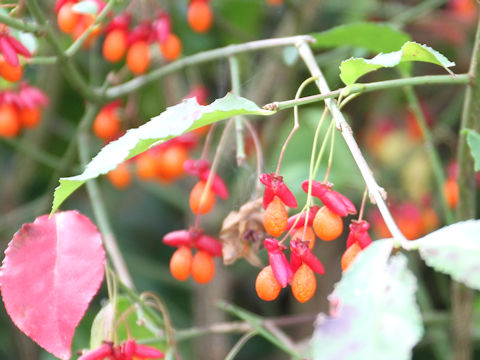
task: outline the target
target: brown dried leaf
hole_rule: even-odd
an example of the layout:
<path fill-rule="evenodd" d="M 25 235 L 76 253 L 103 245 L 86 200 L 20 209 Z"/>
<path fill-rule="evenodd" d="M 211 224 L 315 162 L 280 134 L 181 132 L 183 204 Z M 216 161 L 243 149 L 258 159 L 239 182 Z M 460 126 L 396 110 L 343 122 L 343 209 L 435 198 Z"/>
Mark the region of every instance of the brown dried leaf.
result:
<path fill-rule="evenodd" d="M 233 211 L 224 219 L 220 233 L 220 238 L 223 243 L 223 260 L 225 265 L 231 265 L 238 259 L 243 257 L 252 265 L 260 267 L 262 263 L 257 254 L 266 236 L 263 225 L 263 216 L 262 199 L 258 199 L 253 201 L 245 203 L 238 211 Z"/>

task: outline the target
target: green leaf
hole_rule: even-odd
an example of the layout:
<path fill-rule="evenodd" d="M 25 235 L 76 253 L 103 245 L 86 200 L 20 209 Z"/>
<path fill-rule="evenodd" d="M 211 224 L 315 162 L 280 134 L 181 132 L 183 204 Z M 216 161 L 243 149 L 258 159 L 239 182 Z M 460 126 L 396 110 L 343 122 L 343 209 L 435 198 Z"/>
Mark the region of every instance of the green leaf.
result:
<path fill-rule="evenodd" d="M 151 339 L 159 336 L 162 330 L 157 327 L 153 322 L 142 310 L 141 306 L 134 304 L 126 297 L 122 296 L 117 298 L 115 318 L 113 315 L 114 310 L 111 301 L 99 311 L 92 324 L 90 342 L 90 349 L 94 349 L 98 347 L 105 341 L 114 341 L 118 343 L 133 337 L 137 340 Z M 165 344 L 159 341 L 150 345 L 158 348 L 163 349 Z"/>
<path fill-rule="evenodd" d="M 342 62 L 340 66 L 340 77 L 345 84 L 348 85 L 355 83 L 360 77 L 368 73 L 384 67 L 394 67 L 402 63 L 415 61 L 432 63 L 441 66 L 446 70 L 451 73 L 448 68 L 456 64 L 448 60 L 445 56 L 428 46 L 409 41 L 404 44 L 400 50 L 384 54 L 381 53 L 371 59 L 359 58 L 351 58 Z"/>
<path fill-rule="evenodd" d="M 467 134 L 467 142 L 470 148 L 471 153 L 475 163 L 474 164 L 474 170 L 476 171 L 480 171 L 480 134 L 477 132 L 471 129 L 464 129 L 463 132 Z"/>
<path fill-rule="evenodd" d="M 322 32 L 311 34 L 317 41 L 310 46 L 314 49 L 339 47 L 345 45 L 361 47 L 373 52 L 391 52 L 397 50 L 406 42 L 410 40 L 410 36 L 406 33 L 396 29 L 387 24 L 374 23 L 370 22 L 364 22 L 360 23 L 355 23 L 338 26 Z"/>
<path fill-rule="evenodd" d="M 331 304 L 331 317 L 321 314 L 318 319 L 312 341 L 312 357 L 317 360 L 361 360 L 382 359 L 397 360 L 410 359 L 412 349 L 423 335 L 423 327 L 420 313 L 415 299 L 416 279 L 407 267 L 407 258 L 402 254 L 390 256 L 393 246 L 392 239 L 377 241 L 361 252 L 336 286 L 334 291 L 329 297 Z"/>
<path fill-rule="evenodd" d="M 72 8 L 72 11 L 76 13 L 83 14 L 90 14 L 95 15 L 97 14 L 99 9 L 97 4 L 95 1 L 91 0 L 85 0 L 75 4 Z"/>
<path fill-rule="evenodd" d="M 52 213 L 56 211 L 63 201 L 88 180 L 95 178 L 114 169 L 121 163 L 147 150 L 152 146 L 200 127 L 237 115 L 261 115 L 266 116 L 275 113 L 262 109 L 249 100 L 229 93 L 224 97 L 206 106 L 200 106 L 194 98 L 187 99 L 181 103 L 171 107 L 138 128 L 128 130 L 124 136 L 106 145 L 90 162 L 82 174 L 76 176 L 60 179 L 60 185 L 55 189 Z"/>
<path fill-rule="evenodd" d="M 429 234 L 413 242 L 412 246 L 419 249 L 420 255 L 424 259 L 426 264 L 443 273 L 449 274 L 455 280 L 463 283 L 472 288 L 480 290 L 480 220 L 470 220 L 468 221 L 460 222 L 444 227 Z"/>

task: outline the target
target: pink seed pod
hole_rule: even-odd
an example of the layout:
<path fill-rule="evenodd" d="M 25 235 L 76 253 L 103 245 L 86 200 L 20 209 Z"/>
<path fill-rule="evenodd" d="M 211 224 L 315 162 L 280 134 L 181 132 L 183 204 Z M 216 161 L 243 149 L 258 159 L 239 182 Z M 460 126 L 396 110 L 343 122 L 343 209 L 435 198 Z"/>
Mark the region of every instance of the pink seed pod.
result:
<path fill-rule="evenodd" d="M 164 355 L 161 351 L 155 348 L 144 345 L 136 344 L 136 348 L 135 351 L 134 356 L 143 359 L 161 359 L 165 356 Z"/>
<path fill-rule="evenodd" d="M 266 238 L 264 242 L 265 248 L 267 249 L 268 253 L 269 262 L 272 267 L 273 272 L 276 279 L 284 289 L 293 278 L 293 273 L 289 263 L 284 252 L 286 248 L 285 246 L 279 243 L 276 239 L 270 238 Z"/>
<path fill-rule="evenodd" d="M 175 247 L 186 246 L 190 247 L 192 245 L 193 241 L 193 237 L 191 232 L 187 230 L 178 230 L 167 233 L 164 237 L 163 242 L 164 244 Z"/>
<path fill-rule="evenodd" d="M 311 194 L 314 196 L 319 198 L 327 208 L 336 214 L 343 217 L 349 214 L 356 214 L 357 211 L 355 205 L 346 197 L 338 192 L 330 189 L 334 185 L 330 183 L 320 183 L 312 179 L 312 183 Z M 305 180 L 302 184 L 302 189 L 306 192 L 308 192 L 309 181 Z"/>
<path fill-rule="evenodd" d="M 79 357 L 78 360 L 102 360 L 108 356 L 114 355 L 113 354 L 112 347 L 112 343 L 105 343 L 100 346 L 100 347 L 85 354 Z"/>
<path fill-rule="evenodd" d="M 262 183 L 266 186 L 264 193 L 263 200 L 263 206 L 265 210 L 276 195 L 279 197 L 285 205 L 291 208 L 296 208 L 298 205 L 296 200 L 293 194 L 284 182 L 282 176 L 277 176 L 274 174 L 269 174 L 263 173 L 259 178 Z"/>
<path fill-rule="evenodd" d="M 362 250 L 371 244 L 372 240 L 368 232 L 370 225 L 366 220 L 362 220 L 360 221 L 353 221 L 349 226 L 350 232 L 347 239 L 347 249 L 355 243 L 359 245 Z"/>
<path fill-rule="evenodd" d="M 222 243 L 215 238 L 204 234 L 200 236 L 194 241 L 194 245 L 197 249 L 205 251 L 209 253 L 212 257 L 222 256 Z"/>
<path fill-rule="evenodd" d="M 308 247 L 307 243 L 302 241 L 296 240 L 297 241 L 292 241 L 290 245 L 292 249 L 292 254 L 295 253 L 301 259 L 302 263 L 304 263 L 308 266 L 315 272 L 321 275 L 323 275 L 325 272 L 324 268 L 321 262 L 315 256 Z"/>

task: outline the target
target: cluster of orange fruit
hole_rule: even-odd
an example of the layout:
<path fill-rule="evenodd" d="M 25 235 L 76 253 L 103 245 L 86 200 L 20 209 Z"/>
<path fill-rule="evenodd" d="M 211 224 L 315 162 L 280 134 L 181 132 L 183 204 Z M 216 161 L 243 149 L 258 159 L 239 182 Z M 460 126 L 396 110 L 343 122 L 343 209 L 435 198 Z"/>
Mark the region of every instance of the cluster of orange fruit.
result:
<path fill-rule="evenodd" d="M 284 253 L 287 248 L 283 243 L 287 236 L 280 241 L 272 238 L 265 239 L 265 246 L 268 252 L 269 261 L 270 265 L 261 270 L 257 277 L 255 286 L 257 294 L 262 300 L 271 301 L 277 298 L 282 288 L 291 285 L 293 295 L 299 302 L 303 303 L 311 299 L 316 289 L 316 281 L 314 273 L 323 274 L 324 269 L 321 263 L 312 253 L 316 237 L 325 241 L 331 241 L 338 238 L 343 233 L 343 222 L 342 217 L 356 213 L 356 208 L 350 200 L 341 194 L 331 189 L 332 184 L 306 180 L 302 185 L 303 190 L 322 200 L 323 207 L 313 206 L 307 211 L 288 218 L 287 207 L 296 208 L 297 204 L 295 197 L 284 183 L 281 176 L 274 174 L 262 174 L 260 180 L 266 186 L 263 198 L 263 203 L 265 210 L 263 221 L 265 230 L 271 237 L 279 237 L 286 232 L 291 235 L 290 246 L 290 263 Z M 369 225 L 365 220 L 352 222 L 345 252 L 341 262 L 342 270 L 346 271 L 360 251 L 371 243 L 371 239 L 368 233 Z"/>
<path fill-rule="evenodd" d="M 42 115 L 42 109 L 48 104 L 48 99 L 44 93 L 39 89 L 29 85 L 26 83 L 22 83 L 17 91 L 7 90 L 0 92 L 0 137 L 9 138 L 17 137 L 22 129 L 30 129 L 35 127 L 40 123 Z"/>

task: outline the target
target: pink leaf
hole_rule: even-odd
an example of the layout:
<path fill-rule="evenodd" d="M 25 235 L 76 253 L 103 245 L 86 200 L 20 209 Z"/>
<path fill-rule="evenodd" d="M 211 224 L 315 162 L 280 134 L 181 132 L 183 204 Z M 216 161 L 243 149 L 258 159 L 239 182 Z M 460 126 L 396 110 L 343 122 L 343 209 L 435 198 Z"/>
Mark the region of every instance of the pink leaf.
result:
<path fill-rule="evenodd" d="M 54 214 L 50 219 L 47 215 L 40 216 L 32 223 L 25 224 L 14 236 L 5 253 L 0 275 L 2 297 L 8 314 L 19 329 L 52 354 L 61 359 L 69 359 L 71 355 L 71 344 L 75 329 L 82 318 L 91 300 L 100 287 L 104 274 L 105 252 L 103 248 L 101 236 L 95 226 L 88 218 L 76 211 L 67 211 Z"/>

